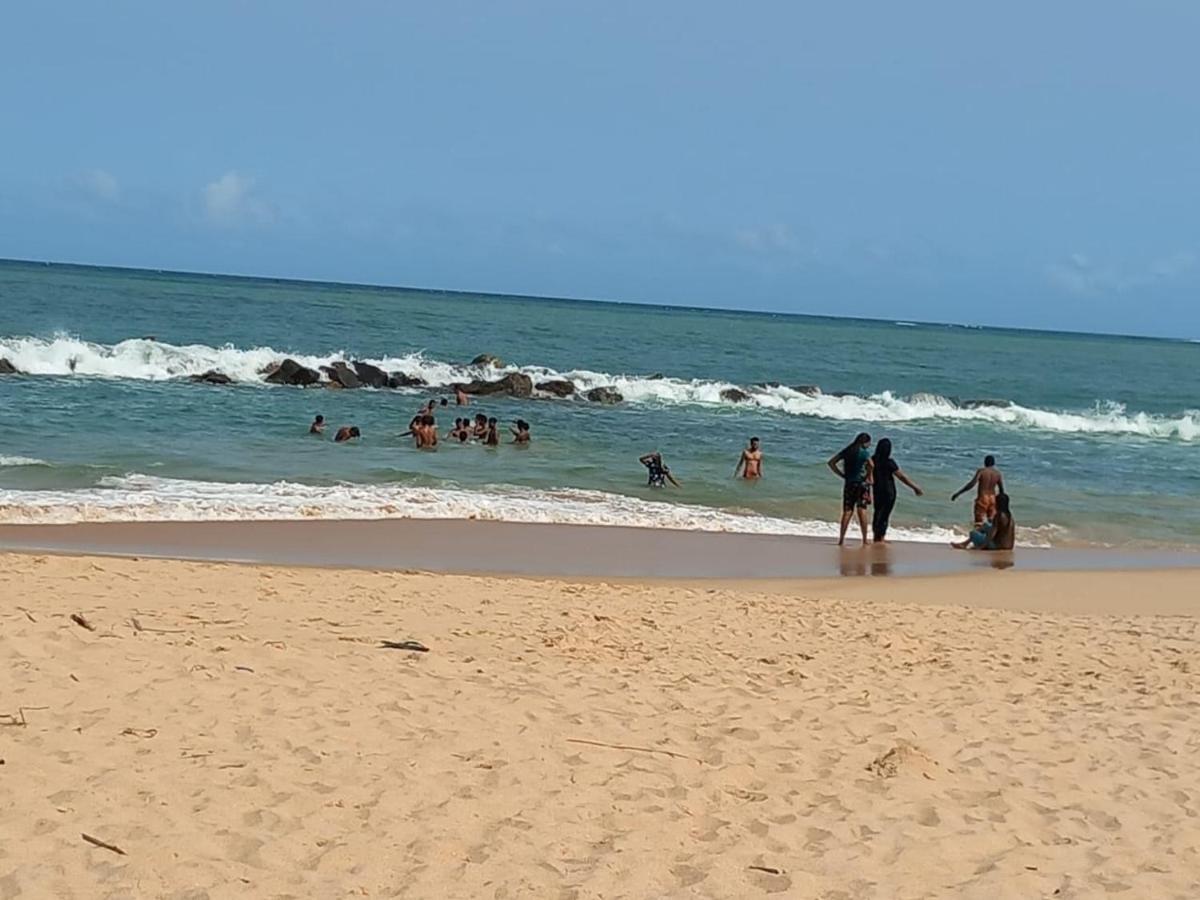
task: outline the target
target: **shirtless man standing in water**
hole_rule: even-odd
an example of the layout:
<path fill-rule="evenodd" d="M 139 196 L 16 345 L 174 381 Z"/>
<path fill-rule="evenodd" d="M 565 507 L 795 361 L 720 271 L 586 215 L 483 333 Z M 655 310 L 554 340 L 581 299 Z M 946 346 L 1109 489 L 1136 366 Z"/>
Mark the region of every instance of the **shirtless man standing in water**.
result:
<path fill-rule="evenodd" d="M 973 521 L 977 528 L 985 522 L 994 522 L 996 511 L 996 495 L 1004 492 L 1003 475 L 995 465 L 995 456 L 989 455 L 985 457 L 983 468 L 977 469 L 971 480 L 961 489 L 952 495 L 951 500 L 956 502 L 957 498 L 977 485 L 977 494 L 974 502 Z"/>
<path fill-rule="evenodd" d="M 762 476 L 763 455 L 760 449 L 760 442 L 758 437 L 751 437 L 748 448 L 744 449 L 735 468 L 734 477 L 738 477 L 740 472 L 745 480 L 759 480 Z"/>

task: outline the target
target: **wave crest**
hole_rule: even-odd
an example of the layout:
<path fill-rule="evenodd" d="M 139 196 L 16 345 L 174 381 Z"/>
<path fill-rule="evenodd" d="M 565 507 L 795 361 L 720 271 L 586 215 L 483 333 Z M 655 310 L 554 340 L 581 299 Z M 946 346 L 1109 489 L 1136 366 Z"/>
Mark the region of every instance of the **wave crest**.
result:
<path fill-rule="evenodd" d="M 603 387 L 616 388 L 628 402 L 756 407 L 789 415 L 843 421 L 893 423 L 928 421 L 970 422 L 1074 434 L 1106 434 L 1193 441 L 1200 437 L 1200 410 L 1186 410 L 1174 417 L 1129 411 L 1120 403 L 1101 403 L 1089 410 L 1046 410 L 1000 400 L 961 401 L 934 394 L 899 395 L 889 391 L 868 395 L 828 394 L 816 389 L 771 385 L 739 386 L 729 382 L 596 372 L 583 369 L 560 371 L 538 365 L 487 370 L 430 359 L 419 353 L 363 360 L 386 370 L 418 377 L 434 388 L 483 377 L 496 377 L 509 372 L 524 372 L 536 381 L 568 379 L 582 391 Z M 263 384 L 263 368 L 286 357 L 315 369 L 353 356 L 342 352 L 319 354 L 286 353 L 270 347 L 240 348 L 232 346 L 174 345 L 149 339 L 130 339 L 108 346 L 60 334 L 51 340 L 27 336 L 0 338 L 0 358 L 7 358 L 19 371 L 33 375 L 82 376 L 163 381 L 219 370 L 238 382 Z"/>

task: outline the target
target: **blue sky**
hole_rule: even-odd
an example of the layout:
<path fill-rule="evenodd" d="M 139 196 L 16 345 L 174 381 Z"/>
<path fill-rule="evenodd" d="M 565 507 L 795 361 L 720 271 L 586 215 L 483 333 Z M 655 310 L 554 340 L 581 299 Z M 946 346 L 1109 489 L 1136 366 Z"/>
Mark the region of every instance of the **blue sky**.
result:
<path fill-rule="evenodd" d="M 0 52 L 0 256 L 636 301 L 1200 337 L 1200 3 L 911 3 L 508 2 L 504 3 L 50 2 L 8 6 Z"/>

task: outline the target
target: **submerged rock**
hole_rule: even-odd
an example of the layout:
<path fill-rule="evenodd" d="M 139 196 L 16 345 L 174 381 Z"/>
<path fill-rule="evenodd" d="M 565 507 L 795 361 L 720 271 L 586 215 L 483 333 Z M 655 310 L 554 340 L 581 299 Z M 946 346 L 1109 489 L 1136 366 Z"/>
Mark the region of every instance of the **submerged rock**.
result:
<path fill-rule="evenodd" d="M 339 384 L 342 388 L 353 389 L 361 387 L 362 383 L 353 369 L 344 361 L 337 361 L 328 366 L 322 366 L 322 371 L 326 373 L 331 383 Z"/>
<path fill-rule="evenodd" d="M 536 384 L 537 391 L 552 395 L 556 397 L 563 398 L 571 396 L 575 394 L 576 390 L 574 383 L 568 380 L 550 380 Z"/>
<path fill-rule="evenodd" d="M 321 375 L 315 370 L 304 366 L 289 358 L 266 368 L 263 372 L 268 383 L 285 385 L 306 386 L 318 383 Z"/>
<path fill-rule="evenodd" d="M 470 365 L 474 366 L 485 367 L 502 368 L 505 364 L 502 359 L 491 354 L 484 353 L 479 355 L 472 360 Z"/>
<path fill-rule="evenodd" d="M 750 394 L 738 388 L 731 387 L 722 390 L 719 395 L 721 399 L 727 402 L 738 403 L 748 402 L 751 398 Z"/>
<path fill-rule="evenodd" d="M 468 383 L 453 385 L 467 394 L 483 396 L 501 394 L 517 397 L 528 397 L 532 395 L 533 383 L 529 376 L 522 373 L 511 373 L 496 381 L 476 380 Z"/>
<path fill-rule="evenodd" d="M 215 370 L 210 370 L 203 373 L 190 376 L 189 381 L 196 383 L 204 383 L 218 385 L 226 385 L 234 383 L 233 379 L 225 374 Z"/>
<path fill-rule="evenodd" d="M 1012 406 L 1012 401 L 1005 399 L 995 399 L 982 398 L 978 399 L 970 399 L 962 400 L 957 404 L 964 408 L 971 409 L 990 407 L 1006 408 Z"/>
<path fill-rule="evenodd" d="M 811 396 L 816 396 L 822 393 L 821 389 L 815 385 L 793 385 L 789 388 L 795 392 Z"/>
<path fill-rule="evenodd" d="M 623 402 L 624 398 L 615 388 L 609 387 L 599 387 L 589 390 L 585 395 L 586 399 L 591 402 L 609 405 L 617 404 Z"/>
<path fill-rule="evenodd" d="M 355 361 L 351 364 L 359 380 L 363 385 L 374 388 L 386 388 L 389 383 L 389 376 L 385 371 L 369 363 L 359 361 Z"/>
<path fill-rule="evenodd" d="M 0 375 L 16 374 L 20 374 L 19 370 L 6 358 L 0 358 Z"/>
<path fill-rule="evenodd" d="M 402 372 L 398 372 L 390 375 L 388 379 L 387 386 L 391 388 L 421 387 L 427 385 L 426 380 L 418 376 L 409 375 Z"/>

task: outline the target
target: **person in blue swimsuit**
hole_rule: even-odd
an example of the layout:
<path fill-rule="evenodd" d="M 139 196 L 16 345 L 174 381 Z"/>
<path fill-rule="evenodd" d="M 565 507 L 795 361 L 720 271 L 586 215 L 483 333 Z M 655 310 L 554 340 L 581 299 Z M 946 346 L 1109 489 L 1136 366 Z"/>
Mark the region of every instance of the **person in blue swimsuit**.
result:
<path fill-rule="evenodd" d="M 863 546 L 868 545 L 868 533 L 867 510 L 871 502 L 872 463 L 870 450 L 871 436 L 865 432 L 859 434 L 849 445 L 828 460 L 827 465 L 833 473 L 844 480 L 842 509 L 838 545 L 843 546 L 851 518 L 856 514 L 860 525 Z"/>
<path fill-rule="evenodd" d="M 668 466 L 663 462 L 661 454 L 656 451 L 642 456 L 639 461 L 648 469 L 648 486 L 655 488 L 663 488 L 667 482 L 676 487 L 681 487 L 673 476 Z"/>

